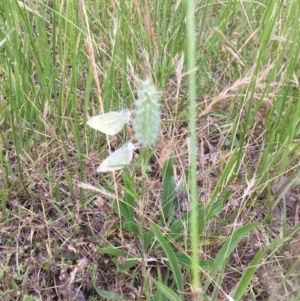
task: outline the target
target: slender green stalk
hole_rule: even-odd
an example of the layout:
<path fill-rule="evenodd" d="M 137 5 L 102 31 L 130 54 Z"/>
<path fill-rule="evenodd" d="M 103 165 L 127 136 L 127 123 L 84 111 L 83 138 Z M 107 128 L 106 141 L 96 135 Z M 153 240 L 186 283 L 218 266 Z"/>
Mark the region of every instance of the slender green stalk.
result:
<path fill-rule="evenodd" d="M 198 299 L 197 292 L 200 292 L 200 280 L 199 265 L 198 242 L 199 235 L 198 230 L 198 207 L 197 188 L 196 165 L 196 149 L 197 145 L 196 126 L 197 111 L 196 98 L 196 72 L 195 68 L 196 64 L 195 51 L 195 14 L 194 16 L 195 9 L 193 0 L 188 0 L 187 5 L 187 58 L 189 77 L 188 76 L 189 83 L 188 87 L 189 95 L 189 129 L 190 135 L 189 160 L 189 191 L 191 206 L 190 234 L 192 254 L 192 285 L 195 296 L 195 300 Z"/>

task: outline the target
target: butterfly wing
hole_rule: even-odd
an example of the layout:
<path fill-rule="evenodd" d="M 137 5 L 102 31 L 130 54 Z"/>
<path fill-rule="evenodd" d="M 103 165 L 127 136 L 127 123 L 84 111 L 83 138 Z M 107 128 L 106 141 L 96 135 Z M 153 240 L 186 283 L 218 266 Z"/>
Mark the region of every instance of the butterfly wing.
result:
<path fill-rule="evenodd" d="M 97 170 L 97 172 L 105 172 L 119 170 L 129 164 L 132 160 L 135 147 L 131 142 L 128 142 L 120 148 L 115 151 L 104 160 L 99 166 Z"/>
<path fill-rule="evenodd" d="M 112 111 L 108 113 L 103 114 L 90 117 L 87 122 L 87 125 L 96 130 L 108 135 L 114 135 L 121 131 L 125 124 L 129 122 L 130 118 L 130 114 L 128 110 L 124 110 L 119 112 L 115 111 Z"/>

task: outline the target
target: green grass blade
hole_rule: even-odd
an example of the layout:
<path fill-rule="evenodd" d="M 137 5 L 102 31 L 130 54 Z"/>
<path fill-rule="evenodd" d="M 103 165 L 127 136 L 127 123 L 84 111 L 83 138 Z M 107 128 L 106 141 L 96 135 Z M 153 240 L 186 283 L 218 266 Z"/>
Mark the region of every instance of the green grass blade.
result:
<path fill-rule="evenodd" d="M 173 176 L 173 160 L 171 157 L 165 164 L 163 168 L 162 177 L 163 177 L 162 204 L 162 208 L 163 216 L 165 221 L 172 220 L 173 217 L 176 209 L 175 202 L 174 204 L 176 185 Z"/>
<path fill-rule="evenodd" d="M 104 298 L 104 300 L 120 301 L 124 301 L 124 298 L 120 295 L 113 292 L 105 291 L 107 290 L 98 289 L 98 288 L 94 286 L 94 287 L 96 291 L 100 297 Z"/>
<path fill-rule="evenodd" d="M 205 287 L 205 292 L 210 282 L 211 284 L 211 280 L 215 278 L 216 274 L 223 269 L 229 256 L 237 246 L 242 239 L 246 237 L 249 233 L 259 225 L 258 223 L 252 223 L 254 224 L 249 224 L 242 227 L 235 231 L 231 236 L 225 243 L 219 251 L 214 261 L 214 266 L 210 272 L 209 273 L 210 280 L 208 282 Z M 216 286 L 216 290 L 218 290 L 218 286 Z M 224 274 L 220 275 L 224 277 Z"/>
<path fill-rule="evenodd" d="M 183 299 L 178 296 L 175 292 L 166 285 L 161 282 L 158 281 L 154 279 L 152 279 L 157 288 L 167 299 L 167 300 L 174 301 L 182 301 Z"/>
<path fill-rule="evenodd" d="M 233 294 L 233 300 L 237 301 L 241 300 L 247 291 L 248 288 L 254 274 L 259 266 L 259 263 L 264 254 L 262 250 L 259 250 L 256 254 L 244 273 L 243 274 L 240 280 L 236 286 L 235 290 Z"/>
<path fill-rule="evenodd" d="M 125 168 L 123 172 L 124 178 L 124 190 L 125 188 L 124 199 L 119 203 L 120 208 L 120 212 L 123 217 L 124 217 L 126 222 L 135 222 L 134 211 L 134 207 L 135 201 L 137 198 L 137 193 L 134 184 L 134 180 L 129 173 L 127 168 Z"/>
<path fill-rule="evenodd" d="M 174 252 L 169 244 L 166 239 L 165 239 L 156 225 L 152 223 L 151 228 L 154 234 L 160 245 L 164 251 L 165 254 L 168 259 L 168 262 L 173 273 L 173 275 L 177 288 L 180 293 L 181 298 L 183 301 L 183 296 L 182 294 L 183 290 L 183 286 L 182 275 Z"/>

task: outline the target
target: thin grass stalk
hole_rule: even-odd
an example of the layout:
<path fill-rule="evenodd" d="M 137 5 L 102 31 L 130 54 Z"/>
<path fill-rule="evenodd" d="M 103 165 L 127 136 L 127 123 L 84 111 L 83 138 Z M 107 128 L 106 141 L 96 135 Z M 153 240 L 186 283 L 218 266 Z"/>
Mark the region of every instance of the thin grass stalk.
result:
<path fill-rule="evenodd" d="M 197 145 L 196 126 L 197 109 L 196 98 L 196 72 L 195 68 L 196 64 L 195 49 L 195 6 L 193 0 L 187 0 L 187 47 L 186 54 L 187 56 L 188 72 L 189 110 L 189 131 L 190 135 L 189 162 L 189 179 L 188 183 L 189 189 L 189 194 L 191 205 L 190 234 L 192 258 L 192 287 L 194 294 L 194 300 L 198 300 L 198 295 L 200 295 L 200 276 L 198 246 L 198 240 L 199 236 L 198 229 L 198 207 L 197 188 L 196 165 L 196 149 Z"/>

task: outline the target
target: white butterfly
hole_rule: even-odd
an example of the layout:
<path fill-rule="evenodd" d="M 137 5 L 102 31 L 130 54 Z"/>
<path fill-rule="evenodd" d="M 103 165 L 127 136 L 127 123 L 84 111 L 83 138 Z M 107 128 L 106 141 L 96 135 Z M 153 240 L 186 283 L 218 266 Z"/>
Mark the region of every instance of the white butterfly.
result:
<path fill-rule="evenodd" d="M 121 131 L 124 126 L 124 125 L 128 123 L 130 119 L 130 114 L 129 110 L 125 109 L 126 110 L 118 111 L 113 111 L 103 114 L 90 117 L 87 122 L 87 125 L 96 130 L 108 135 L 114 135 Z"/>
<path fill-rule="evenodd" d="M 133 155 L 135 149 L 135 145 L 129 141 L 121 147 L 119 148 L 107 157 L 99 166 L 97 170 L 97 172 L 106 172 L 118 170 L 122 169 L 132 161 Z"/>

